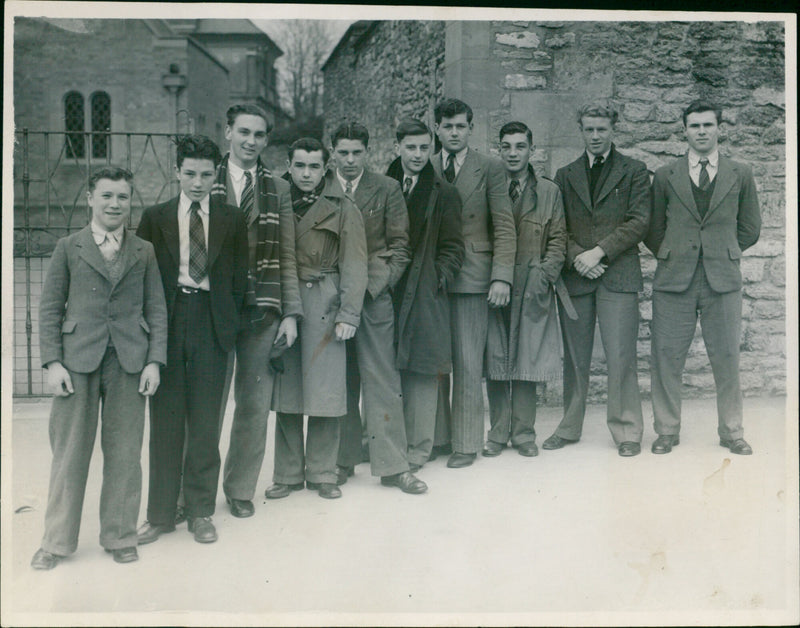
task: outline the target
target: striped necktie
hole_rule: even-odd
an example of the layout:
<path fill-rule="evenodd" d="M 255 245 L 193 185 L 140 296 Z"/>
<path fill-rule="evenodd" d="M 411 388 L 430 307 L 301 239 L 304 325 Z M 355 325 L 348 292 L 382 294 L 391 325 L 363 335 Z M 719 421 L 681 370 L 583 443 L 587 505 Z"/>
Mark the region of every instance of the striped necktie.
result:
<path fill-rule="evenodd" d="M 509 195 L 512 201 L 512 203 L 516 203 L 520 196 L 520 184 L 518 179 L 512 179 L 509 186 Z"/>
<path fill-rule="evenodd" d="M 199 284 L 207 274 L 207 254 L 204 230 L 202 220 L 199 214 L 200 206 L 199 202 L 192 202 L 190 209 L 190 221 L 189 228 L 190 244 L 189 267 L 189 275 L 195 282 Z"/>
<path fill-rule="evenodd" d="M 412 187 L 413 181 L 411 177 L 405 177 L 403 185 L 403 194 L 406 200 L 408 200 Z"/>
<path fill-rule="evenodd" d="M 245 182 L 243 190 L 241 195 L 240 208 L 245 215 L 248 227 L 256 220 L 258 213 L 255 207 L 254 198 L 254 191 L 253 178 L 250 171 L 245 171 L 244 174 Z"/>

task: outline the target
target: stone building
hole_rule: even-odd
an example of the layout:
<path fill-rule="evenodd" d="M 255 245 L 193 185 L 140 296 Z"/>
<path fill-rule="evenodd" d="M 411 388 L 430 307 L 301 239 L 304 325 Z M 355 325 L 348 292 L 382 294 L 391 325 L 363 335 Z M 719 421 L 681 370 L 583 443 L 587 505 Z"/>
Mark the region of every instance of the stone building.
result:
<path fill-rule="evenodd" d="M 578 102 L 594 97 L 612 98 L 622 112 L 615 141 L 622 152 L 645 162 L 652 171 L 685 152 L 680 113 L 689 102 L 703 96 L 720 103 L 725 113 L 720 135 L 722 152 L 753 167 L 762 208 L 763 226 L 760 242 L 744 254 L 741 267 L 745 279 L 741 368 L 745 394 L 784 394 L 786 369 L 785 304 L 785 37 L 783 22 L 601 22 L 477 21 L 421 22 L 362 21 L 351 25 L 324 65 L 326 128 L 330 131 L 344 118 L 363 121 L 371 131 L 371 167 L 384 170 L 391 158 L 392 128 L 398 118 L 411 113 L 432 122 L 432 104 L 443 95 L 461 98 L 472 106 L 475 114 L 471 146 L 483 152 L 496 152 L 499 128 L 514 118 L 526 122 L 533 130 L 536 147 L 532 162 L 538 174 L 548 176 L 580 154 L 582 144 L 574 114 Z M 642 260 L 647 282 L 640 302 L 640 386 L 648 393 L 652 280 L 656 262 L 642 244 Z M 688 395 L 711 395 L 713 380 L 698 329 L 687 363 L 684 381 Z M 596 399 L 603 397 L 604 369 L 601 350 L 595 362 L 591 391 Z M 560 391 L 550 389 L 547 400 L 559 403 Z"/>

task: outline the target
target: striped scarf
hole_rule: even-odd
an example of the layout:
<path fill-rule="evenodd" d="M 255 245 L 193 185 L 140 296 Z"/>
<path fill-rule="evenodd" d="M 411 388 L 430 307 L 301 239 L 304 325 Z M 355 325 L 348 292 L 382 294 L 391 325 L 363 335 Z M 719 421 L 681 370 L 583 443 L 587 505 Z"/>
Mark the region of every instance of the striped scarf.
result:
<path fill-rule="evenodd" d="M 257 244 L 255 254 L 255 269 L 249 269 L 247 292 L 245 296 L 245 304 L 274 310 L 281 314 L 280 221 L 276 188 L 270 171 L 265 168 L 259 158 L 256 172 L 258 195 L 254 201 L 259 210 L 256 227 Z M 217 177 L 210 194 L 211 198 L 225 203 L 227 198 L 228 164 L 229 155 L 225 155 L 218 168 Z"/>
<path fill-rule="evenodd" d="M 305 192 L 295 185 L 288 172 L 282 177 L 289 181 L 293 208 L 294 212 L 300 217 L 304 216 L 308 209 L 318 200 L 325 188 L 325 176 L 315 189 L 309 192 Z"/>

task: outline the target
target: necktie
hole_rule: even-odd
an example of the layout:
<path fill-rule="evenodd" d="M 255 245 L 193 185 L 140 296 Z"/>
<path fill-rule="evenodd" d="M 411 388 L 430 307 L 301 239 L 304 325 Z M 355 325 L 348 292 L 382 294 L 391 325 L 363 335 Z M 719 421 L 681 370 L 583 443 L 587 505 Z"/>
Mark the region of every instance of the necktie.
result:
<path fill-rule="evenodd" d="M 346 186 L 345 193 L 349 195 L 352 195 L 353 189 L 353 185 L 352 181 L 348 180 L 346 183 Z"/>
<path fill-rule="evenodd" d="M 106 233 L 104 241 L 99 246 L 101 253 L 106 261 L 111 262 L 115 257 L 120 247 L 118 240 L 112 233 Z"/>
<path fill-rule="evenodd" d="M 455 163 L 454 154 L 447 152 L 448 157 L 446 167 L 444 171 L 444 175 L 447 181 L 451 184 L 454 180 L 456 175 L 455 170 Z"/>
<path fill-rule="evenodd" d="M 245 171 L 244 174 L 245 182 L 240 201 L 240 208 L 246 218 L 248 227 L 254 222 L 257 216 L 257 212 L 255 211 L 253 178 L 250 171 Z"/>
<path fill-rule="evenodd" d="M 207 254 L 204 230 L 202 220 L 199 214 L 200 206 L 199 202 L 192 202 L 190 209 L 190 219 L 189 230 L 190 244 L 189 267 L 189 275 L 195 282 L 199 284 L 205 276 L 207 272 Z"/>
<path fill-rule="evenodd" d="M 405 177 L 403 184 L 403 195 L 407 201 L 411 191 L 413 181 L 411 177 Z"/>
<path fill-rule="evenodd" d="M 520 196 L 520 182 L 516 179 L 512 179 L 509 185 L 509 195 L 513 203 L 516 203 Z"/>
<path fill-rule="evenodd" d="M 600 156 L 596 156 L 593 164 L 590 170 L 590 192 L 593 198 L 594 197 L 595 191 L 596 186 L 600 178 L 604 162 L 603 155 L 598 155 Z"/>
<path fill-rule="evenodd" d="M 707 168 L 709 161 L 707 158 L 704 158 L 699 161 L 701 168 L 699 175 L 698 183 L 698 187 L 703 191 L 707 190 L 710 184 L 710 177 Z"/>

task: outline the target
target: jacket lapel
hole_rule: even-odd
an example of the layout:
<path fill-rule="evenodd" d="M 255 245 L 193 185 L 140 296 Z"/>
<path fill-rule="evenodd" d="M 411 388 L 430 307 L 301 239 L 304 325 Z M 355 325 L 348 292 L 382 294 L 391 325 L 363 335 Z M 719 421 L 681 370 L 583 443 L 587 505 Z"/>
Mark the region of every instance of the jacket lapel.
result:
<path fill-rule="evenodd" d="M 729 159 L 719 156 L 718 167 L 714 189 L 707 213 L 704 220 L 719 206 L 722 200 L 727 194 L 736 182 L 736 174 Z"/>
<path fill-rule="evenodd" d="M 328 190 L 326 189 L 323 194 L 307 211 L 299 220 L 296 224 L 295 229 L 295 239 L 298 240 L 312 228 L 326 219 L 337 211 L 337 206 L 326 199 L 326 194 Z"/>
<path fill-rule="evenodd" d="M 688 161 L 688 156 L 684 156 L 675 163 L 668 178 L 669 183 L 672 188 L 682 203 L 698 221 L 702 221 L 699 212 L 697 208 L 691 188 L 691 182 L 689 174 Z"/>
<path fill-rule="evenodd" d="M 468 149 L 466 157 L 454 181 L 454 185 L 458 188 L 462 199 L 462 206 L 465 205 L 469 198 L 475 191 L 481 179 L 481 166 L 472 149 Z"/>
<path fill-rule="evenodd" d="M 176 268 L 178 268 L 180 263 L 180 240 L 177 214 L 179 206 L 179 197 L 177 197 L 162 207 L 160 218 L 160 227 L 168 250 L 173 259 Z"/>
<path fill-rule="evenodd" d="M 615 155 L 611 160 L 611 168 L 606 177 L 598 194 L 596 203 L 599 204 L 616 186 L 623 177 L 625 173 L 625 169 L 619 156 L 613 148 Z"/>
<path fill-rule="evenodd" d="M 74 245 L 79 248 L 79 256 L 88 264 L 107 280 L 111 282 L 110 274 L 105 261 L 97 245 L 94 240 L 91 230 L 91 226 L 87 225 L 80 233 Z"/>
<path fill-rule="evenodd" d="M 591 212 L 593 207 L 589 188 L 589 183 L 584 162 L 585 157 L 581 156 L 580 158 L 569 165 L 567 175 L 567 180 L 585 206 L 587 211 Z"/>
<path fill-rule="evenodd" d="M 374 178 L 371 172 L 365 169 L 359 182 L 359 184 L 354 193 L 354 200 L 357 206 L 364 215 L 365 208 L 369 206 L 370 202 L 376 193 L 377 193 L 378 187 Z"/>
<path fill-rule="evenodd" d="M 141 243 L 137 241 L 134 244 L 134 238 L 131 234 L 126 232 L 123 241 L 120 253 L 122 261 L 122 270 L 118 283 L 122 280 L 139 259 L 139 255 L 138 253 L 141 248 Z"/>
<path fill-rule="evenodd" d="M 438 177 L 443 178 L 442 168 L 441 164 L 442 156 L 441 152 L 434 155 L 430 162 L 433 167 L 434 171 Z"/>
<path fill-rule="evenodd" d="M 210 201 L 209 206 L 208 254 L 208 266 L 209 272 L 222 247 L 230 222 L 230 214 L 224 205 Z"/>

